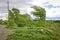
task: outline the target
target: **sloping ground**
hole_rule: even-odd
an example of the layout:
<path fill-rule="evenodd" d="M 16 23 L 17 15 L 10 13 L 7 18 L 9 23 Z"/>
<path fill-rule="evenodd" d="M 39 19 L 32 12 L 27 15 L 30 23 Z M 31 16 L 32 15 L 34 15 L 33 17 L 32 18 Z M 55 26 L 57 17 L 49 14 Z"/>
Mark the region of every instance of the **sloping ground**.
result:
<path fill-rule="evenodd" d="M 7 37 L 7 40 L 60 40 L 59 37 L 60 39 L 59 34 L 57 34 L 58 31 L 54 29 L 56 28 L 52 28 L 52 30 L 49 26 L 49 28 L 43 27 L 19 27 L 21 28 L 17 28 L 13 31 L 16 32 L 12 34 Z M 56 31 L 57 31 L 57 32 L 56 33 Z"/>
<path fill-rule="evenodd" d="M 12 30 L 10 30 L 1 25 L 0 26 L 0 40 L 6 40 L 6 39 L 8 35 L 12 34 Z"/>

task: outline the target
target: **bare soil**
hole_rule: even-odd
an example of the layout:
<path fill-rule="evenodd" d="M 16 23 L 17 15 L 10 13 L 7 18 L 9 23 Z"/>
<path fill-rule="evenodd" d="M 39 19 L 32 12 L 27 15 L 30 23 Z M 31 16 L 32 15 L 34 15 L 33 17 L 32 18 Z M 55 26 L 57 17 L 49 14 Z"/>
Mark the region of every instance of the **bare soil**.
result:
<path fill-rule="evenodd" d="M 0 25 L 0 40 L 6 40 L 7 36 L 11 34 L 12 34 L 12 30 L 10 30 L 6 28 L 5 27 L 5 26 Z"/>

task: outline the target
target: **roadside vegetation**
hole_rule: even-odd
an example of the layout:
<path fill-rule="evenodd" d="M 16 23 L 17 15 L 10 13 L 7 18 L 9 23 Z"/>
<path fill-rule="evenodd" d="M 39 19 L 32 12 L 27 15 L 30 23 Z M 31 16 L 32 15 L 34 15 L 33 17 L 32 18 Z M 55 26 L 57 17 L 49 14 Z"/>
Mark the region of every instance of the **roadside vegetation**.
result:
<path fill-rule="evenodd" d="M 36 17 L 34 19 L 27 13 L 24 14 L 20 13 L 19 9 L 15 8 L 14 8 L 10 10 L 9 11 L 8 18 L 9 19 L 4 21 L 0 20 L 0 24 L 5 25 L 7 26 L 5 27 L 14 31 L 14 33 L 10 35 L 9 34 L 6 40 L 60 40 L 60 28 L 59 30 L 60 26 L 60 21 L 54 20 L 55 21 L 51 20 L 47 20 L 45 19 L 46 17 L 46 12 L 44 8 L 36 6 L 34 6 L 30 7 L 34 9 L 34 11 L 31 11 L 31 14 Z"/>

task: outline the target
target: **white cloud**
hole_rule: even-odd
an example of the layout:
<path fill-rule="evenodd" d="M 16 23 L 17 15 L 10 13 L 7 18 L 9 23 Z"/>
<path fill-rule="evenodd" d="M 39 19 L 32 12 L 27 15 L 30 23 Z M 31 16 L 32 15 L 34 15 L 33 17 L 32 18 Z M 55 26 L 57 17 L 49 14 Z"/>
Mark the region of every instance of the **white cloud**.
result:
<path fill-rule="evenodd" d="M 50 2 L 52 5 L 56 6 L 60 6 L 60 0 L 54 0 Z"/>
<path fill-rule="evenodd" d="M 4 14 L 0 13 L 0 19 L 6 20 L 8 16 L 8 14 L 6 13 L 2 13 Z"/>
<path fill-rule="evenodd" d="M 46 16 L 49 17 L 60 17 L 60 8 L 54 8 L 50 9 L 46 8 Z"/>
<path fill-rule="evenodd" d="M 32 4 L 42 7 L 43 7 L 45 8 L 46 12 L 46 17 L 60 17 L 60 0 L 34 0 L 36 1 L 33 0 Z M 47 8 L 50 6 L 47 7 L 44 7 L 44 5 L 46 6 L 47 5 L 52 5 L 52 8 L 51 9 Z"/>
<path fill-rule="evenodd" d="M 29 12 L 33 10 L 30 8 L 32 5 L 36 5 L 45 8 L 46 11 L 46 15 L 47 17 L 60 17 L 60 7 L 57 7 L 57 6 L 60 6 L 60 0 L 9 0 L 10 2 L 9 2 L 10 3 L 9 5 L 10 5 L 10 8 L 16 7 L 15 8 L 19 8 L 23 14 L 24 12 Z M 3 13 L 5 12 L 5 9 L 7 11 L 7 4 L 6 3 L 7 0 L 5 1 L 5 0 L 0 0 L 0 3 L 1 5 L 0 5 L 0 13 L 2 12 Z M 48 7 L 44 7 L 45 5 L 49 5 L 50 4 L 57 8 L 51 8 L 50 10 Z M 4 10 L 2 11 L 2 10 Z M 3 11 L 4 11 L 4 12 Z"/>

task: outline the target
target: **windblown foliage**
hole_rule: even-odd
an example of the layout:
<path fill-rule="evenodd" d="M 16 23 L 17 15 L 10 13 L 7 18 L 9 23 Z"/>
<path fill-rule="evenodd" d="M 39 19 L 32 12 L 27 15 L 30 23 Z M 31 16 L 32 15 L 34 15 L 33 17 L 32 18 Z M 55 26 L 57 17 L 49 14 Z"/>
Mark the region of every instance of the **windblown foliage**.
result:
<path fill-rule="evenodd" d="M 31 16 L 28 14 L 21 14 L 19 10 L 15 8 L 14 8 L 11 10 L 9 10 L 8 23 L 8 28 L 9 26 L 11 27 L 15 26 L 13 27 L 17 26 L 17 28 L 13 30 L 16 32 L 8 36 L 7 40 L 60 40 L 60 33 L 59 29 L 60 27 L 57 26 L 60 26 L 58 22 L 56 23 L 55 21 L 49 20 L 50 21 L 45 20 L 45 16 L 46 12 L 45 9 L 37 6 L 35 6 L 31 7 L 35 10 L 30 13 L 37 17 L 38 18 L 32 19 Z"/>

